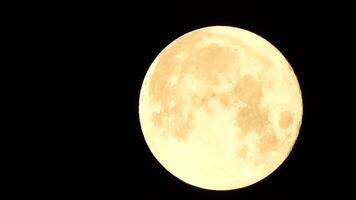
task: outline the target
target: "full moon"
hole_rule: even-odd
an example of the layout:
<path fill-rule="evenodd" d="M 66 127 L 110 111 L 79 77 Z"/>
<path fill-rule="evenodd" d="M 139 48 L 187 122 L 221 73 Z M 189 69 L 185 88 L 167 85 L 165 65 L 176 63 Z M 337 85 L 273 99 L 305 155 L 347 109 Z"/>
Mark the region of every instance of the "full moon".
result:
<path fill-rule="evenodd" d="M 265 178 L 280 166 L 289 154 L 298 136 L 301 124 L 303 110 L 301 90 L 296 76 L 292 68 L 284 56 L 269 42 L 256 34 L 239 28 L 224 26 L 212 26 L 195 30 L 185 34 L 172 42 L 159 53 L 147 71 L 141 88 L 139 100 L 139 115 L 141 127 L 146 143 L 154 156 L 164 168 L 180 180 L 197 187 L 213 190 L 230 190 L 249 186 Z"/>

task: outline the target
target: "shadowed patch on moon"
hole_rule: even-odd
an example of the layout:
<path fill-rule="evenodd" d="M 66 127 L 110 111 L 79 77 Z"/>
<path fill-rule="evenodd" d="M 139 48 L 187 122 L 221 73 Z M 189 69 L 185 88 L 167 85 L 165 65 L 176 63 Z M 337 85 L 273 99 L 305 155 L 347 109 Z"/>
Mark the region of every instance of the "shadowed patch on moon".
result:
<path fill-rule="evenodd" d="M 235 92 L 239 99 L 243 102 L 248 105 L 255 106 L 259 103 L 262 97 L 262 89 L 261 84 L 256 81 L 252 76 L 248 74 L 239 79 L 236 85 Z"/>
<path fill-rule="evenodd" d="M 161 127 L 162 123 L 162 117 L 160 113 L 158 112 L 154 112 L 152 115 L 152 121 L 155 126 L 159 128 Z"/>
<path fill-rule="evenodd" d="M 236 118 L 237 123 L 237 127 L 239 127 L 241 131 L 241 135 L 245 135 L 254 130 L 258 133 L 262 131 L 264 127 L 268 125 L 269 123 L 267 116 L 268 112 L 260 110 L 257 106 L 245 106 L 238 111 L 238 114 Z"/>
<path fill-rule="evenodd" d="M 156 127 L 162 130 L 161 133 L 165 135 L 169 133 L 174 135 L 177 139 L 181 140 L 185 140 L 189 131 L 192 127 L 192 113 L 188 113 L 188 115 L 186 115 L 182 112 L 185 107 L 189 103 L 180 96 L 181 92 L 180 88 L 176 85 L 170 86 L 169 81 L 174 75 L 178 82 L 181 80 L 181 75 L 180 70 L 182 69 L 178 67 L 180 63 L 180 59 L 176 57 L 174 52 L 171 46 L 163 55 L 161 55 L 153 74 L 152 75 L 149 86 L 149 95 L 154 103 L 161 106 L 159 112 L 154 112 L 152 115 L 152 121 Z M 163 123 L 166 126 L 162 126 Z"/>
<path fill-rule="evenodd" d="M 246 159 L 249 152 L 249 150 L 247 146 L 245 145 L 241 147 L 239 147 L 237 158 L 238 157 L 240 159 Z"/>
<path fill-rule="evenodd" d="M 180 104 L 181 103 L 177 104 L 171 108 L 167 107 L 161 109 L 161 112 L 154 112 L 152 115 L 152 119 L 153 123 L 158 129 L 162 129 L 161 133 L 165 134 L 172 133 L 176 138 L 180 140 L 184 140 L 187 139 L 188 133 L 193 127 L 193 114 L 194 113 L 190 112 L 186 115 L 184 115 L 181 111 L 182 109 Z M 162 126 L 163 123 L 166 126 Z"/>
<path fill-rule="evenodd" d="M 212 86 L 218 84 L 219 85 L 218 74 L 223 73 L 236 62 L 237 56 L 235 52 L 231 49 L 214 44 L 209 45 L 193 52 L 186 52 L 194 55 L 185 60 L 183 66 L 184 67 L 183 72 L 187 72 L 192 74 L 199 80 L 201 80 Z"/>
<path fill-rule="evenodd" d="M 259 152 L 266 160 L 268 155 L 268 154 L 275 149 L 278 145 L 279 141 L 275 134 L 272 130 L 268 128 L 262 134 L 262 136 L 259 143 Z"/>
<path fill-rule="evenodd" d="M 266 156 L 270 153 L 272 149 L 278 145 L 278 140 L 273 132 L 270 127 L 271 125 L 268 119 L 268 111 L 261 109 L 259 105 L 263 96 L 262 89 L 262 85 L 257 81 L 253 77 L 253 76 L 248 74 L 244 76 L 238 80 L 235 89 L 235 96 L 241 101 L 245 104 L 239 110 L 236 117 L 236 126 L 241 130 L 240 137 L 244 137 L 253 131 L 254 131 L 261 136 L 259 144 L 259 150 L 262 155 Z M 241 155 L 241 149 L 238 149 L 238 153 L 241 158 L 244 159 L 244 154 Z M 248 152 L 248 149 L 245 149 L 244 152 Z"/>
<path fill-rule="evenodd" d="M 293 119 L 291 113 L 287 111 L 284 111 L 280 113 L 280 117 L 279 124 L 281 128 L 285 129 L 289 127 L 292 122 Z"/>

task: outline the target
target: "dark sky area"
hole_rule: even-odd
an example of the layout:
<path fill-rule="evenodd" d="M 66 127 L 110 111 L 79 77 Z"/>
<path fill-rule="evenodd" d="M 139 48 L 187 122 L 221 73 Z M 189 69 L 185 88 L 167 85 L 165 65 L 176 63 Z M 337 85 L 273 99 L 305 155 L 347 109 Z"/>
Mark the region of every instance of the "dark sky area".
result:
<path fill-rule="evenodd" d="M 26 20 L 27 28 L 23 33 L 28 46 L 24 49 L 31 55 L 29 61 L 34 67 L 31 83 L 31 108 L 41 115 L 36 124 L 31 161 L 34 191 L 37 199 L 131 199 L 135 198 L 162 199 L 273 199 L 285 199 L 291 197 L 332 197 L 343 199 L 350 195 L 355 195 L 356 188 L 355 145 L 355 105 L 356 29 L 356 4 L 329 3 L 311 4 L 286 1 L 276 4 L 248 3 L 216 1 L 163 1 L 159 4 L 148 1 L 109 1 L 61 1 L 57 2 L 47 1 L 34 4 L 34 8 Z M 271 176 L 249 187 L 225 192 L 215 192 L 192 187 L 180 181 L 169 173 L 155 160 L 145 143 L 140 127 L 138 116 L 138 100 L 140 87 L 147 69 L 158 53 L 173 40 L 187 32 L 210 25 L 222 25 L 235 26 L 252 31 L 267 39 L 281 51 L 291 64 L 300 82 L 303 97 L 304 109 L 303 121 L 299 137 L 289 157 Z"/>

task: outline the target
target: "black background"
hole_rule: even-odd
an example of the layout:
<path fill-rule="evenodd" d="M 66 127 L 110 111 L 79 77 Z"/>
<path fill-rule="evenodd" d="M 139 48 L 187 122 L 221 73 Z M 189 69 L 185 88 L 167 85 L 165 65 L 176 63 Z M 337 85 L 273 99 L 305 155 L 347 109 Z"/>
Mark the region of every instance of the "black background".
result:
<path fill-rule="evenodd" d="M 26 101 L 36 116 L 31 116 L 33 137 L 30 166 L 36 199 L 130 199 L 134 198 L 177 199 L 185 198 L 204 199 L 245 199 L 272 198 L 282 199 L 294 197 L 337 197 L 342 199 L 350 195 L 355 196 L 355 137 L 355 104 L 354 100 L 356 44 L 356 4 L 329 3 L 315 4 L 288 2 L 271 4 L 213 1 L 194 2 L 168 1 L 157 3 L 143 1 L 127 3 L 119 1 L 112 3 L 87 1 L 34 2 L 34 8 L 26 18 L 28 25 L 22 35 L 26 42 L 25 48 L 31 68 L 31 81 L 24 85 L 31 91 Z M 256 33 L 267 39 L 281 51 L 292 65 L 301 85 L 304 107 L 304 115 L 300 135 L 292 152 L 285 162 L 269 177 L 247 188 L 224 192 L 209 191 L 190 186 L 173 177 L 158 164 L 146 145 L 140 128 L 138 114 L 138 100 L 140 87 L 147 69 L 158 53 L 174 39 L 189 31 L 211 25 L 226 25 L 240 27 Z"/>

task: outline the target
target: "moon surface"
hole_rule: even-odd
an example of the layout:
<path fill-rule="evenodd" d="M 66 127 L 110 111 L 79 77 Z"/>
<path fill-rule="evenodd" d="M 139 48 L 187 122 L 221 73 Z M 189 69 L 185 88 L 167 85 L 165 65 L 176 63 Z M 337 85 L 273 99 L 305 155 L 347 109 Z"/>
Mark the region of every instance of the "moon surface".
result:
<path fill-rule="evenodd" d="M 269 42 L 256 34 L 239 28 L 223 26 L 212 26 L 195 30 L 184 35 L 175 40 L 160 52 L 149 68 L 142 84 L 139 101 L 139 114 L 142 131 L 146 142 L 150 150 L 161 165 L 177 178 L 187 183 L 201 188 L 213 190 L 230 190 L 250 186 L 266 177 L 279 167 L 289 154 L 298 136 L 301 124 L 303 108 L 301 92 L 297 78 L 285 57 Z"/>

